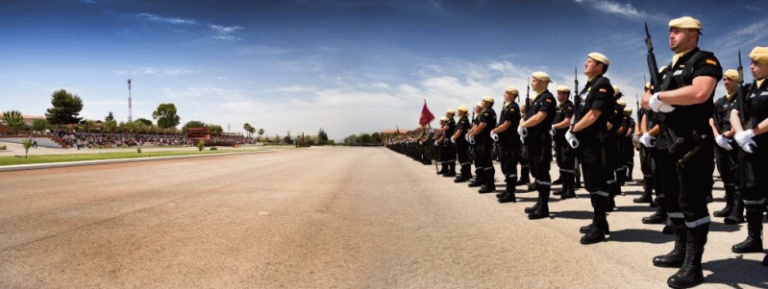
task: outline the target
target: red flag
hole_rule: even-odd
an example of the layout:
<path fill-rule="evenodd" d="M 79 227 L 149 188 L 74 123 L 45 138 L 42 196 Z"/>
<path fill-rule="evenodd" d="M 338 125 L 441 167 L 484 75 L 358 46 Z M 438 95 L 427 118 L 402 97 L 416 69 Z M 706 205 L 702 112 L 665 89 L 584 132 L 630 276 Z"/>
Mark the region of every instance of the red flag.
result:
<path fill-rule="evenodd" d="M 424 105 L 420 116 L 419 124 L 423 127 L 423 126 L 427 126 L 435 117 L 434 116 L 429 110 L 427 106 L 426 101 L 424 101 Z"/>

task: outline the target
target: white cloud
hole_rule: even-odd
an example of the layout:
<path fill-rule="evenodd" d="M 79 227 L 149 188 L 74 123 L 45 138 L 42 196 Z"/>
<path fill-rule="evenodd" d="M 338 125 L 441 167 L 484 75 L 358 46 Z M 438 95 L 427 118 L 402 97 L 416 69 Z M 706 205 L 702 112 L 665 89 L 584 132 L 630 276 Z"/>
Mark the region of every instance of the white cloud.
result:
<path fill-rule="evenodd" d="M 209 28 L 215 31 L 216 33 L 217 34 L 213 37 L 216 39 L 231 41 L 232 40 L 239 40 L 239 38 L 238 38 L 233 35 L 237 30 L 239 30 L 243 29 L 243 27 L 237 26 L 232 26 L 228 27 L 217 25 L 209 25 Z"/>
<path fill-rule="evenodd" d="M 576 3 L 583 5 L 587 5 L 592 8 L 607 14 L 619 15 L 633 20 L 644 21 L 659 21 L 668 20 L 668 17 L 662 14 L 652 14 L 639 10 L 629 3 L 621 3 L 610 0 L 575 0 Z"/>
<path fill-rule="evenodd" d="M 198 23 L 197 21 L 193 20 L 174 18 L 165 17 L 157 15 L 146 13 L 141 13 L 136 16 L 138 17 L 147 20 L 167 23 L 172 24 L 190 25 L 194 25 Z"/>

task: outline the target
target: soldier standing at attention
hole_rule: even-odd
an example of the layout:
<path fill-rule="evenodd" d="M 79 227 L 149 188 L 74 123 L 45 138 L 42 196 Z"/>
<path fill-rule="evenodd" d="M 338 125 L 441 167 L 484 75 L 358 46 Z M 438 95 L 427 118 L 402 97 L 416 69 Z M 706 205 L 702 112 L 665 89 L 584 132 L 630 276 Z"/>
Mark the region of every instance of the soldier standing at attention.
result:
<path fill-rule="evenodd" d="M 535 97 L 531 102 L 531 106 L 526 108 L 526 120 L 521 122 L 518 128 L 518 134 L 524 137 L 527 148 L 529 164 L 536 180 L 536 189 L 538 192 L 538 198 L 537 202 L 534 206 L 524 209 L 528 214 L 528 218 L 532 220 L 549 217 L 549 211 L 548 204 L 551 185 L 550 170 L 552 154 L 552 136 L 550 132 L 555 115 L 556 105 L 556 100 L 552 94 L 547 90 L 550 80 L 549 75 L 543 72 L 536 72 L 532 74 L 531 83 L 531 88 L 535 93 Z"/>
<path fill-rule="evenodd" d="M 493 138 L 499 141 L 501 148 L 501 165 L 502 171 L 505 177 L 506 188 L 504 192 L 496 195 L 500 203 L 512 202 L 516 202 L 515 194 L 515 190 L 517 182 L 517 166 L 519 159 L 520 138 L 515 129 L 519 124 L 521 116 L 520 110 L 518 105 L 515 101 L 519 94 L 518 90 L 513 87 L 508 87 L 505 92 L 504 97 L 505 100 L 499 120 L 499 125 L 491 131 L 492 135 L 498 135 Z"/>
<path fill-rule="evenodd" d="M 456 129 L 456 123 L 454 119 L 455 111 L 452 109 L 448 109 L 445 116 L 446 122 L 442 129 L 442 134 L 439 140 L 441 145 L 441 159 L 445 161 L 442 162 L 446 170 L 443 174 L 444 177 L 452 177 L 456 176 L 455 167 L 456 157 L 456 153 L 454 143 L 451 142 L 450 139 L 453 135 Z"/>
<path fill-rule="evenodd" d="M 740 160 L 741 168 L 742 197 L 746 206 L 746 216 L 748 227 L 748 235 L 745 241 L 733 246 L 732 251 L 736 253 L 743 253 L 762 252 L 762 218 L 768 196 L 768 183 L 764 178 L 768 172 L 768 166 L 765 162 L 768 158 L 768 115 L 768 56 L 768 47 L 755 47 L 749 55 L 752 61 L 750 66 L 754 81 L 749 90 L 743 97 L 739 106 L 732 111 L 730 121 L 736 132 L 734 138 L 744 152 Z M 768 256 L 763 261 L 764 265 L 768 266 Z"/>
<path fill-rule="evenodd" d="M 726 205 L 722 210 L 713 212 L 714 217 L 727 217 L 731 215 L 734 210 L 739 210 L 738 214 L 743 215 L 743 202 L 738 195 L 737 186 L 738 148 L 734 149 L 735 143 L 732 142 L 732 137 L 736 132 L 732 127 L 730 123 L 730 113 L 734 108 L 739 97 L 739 84 L 741 80 L 738 72 L 732 68 L 724 72 L 723 85 L 726 91 L 726 95 L 717 100 L 714 105 L 715 111 L 712 118 L 710 118 L 709 123 L 718 146 L 715 151 L 715 162 L 721 177 L 724 184 Z"/>
<path fill-rule="evenodd" d="M 497 116 L 492 107 L 494 103 L 494 99 L 489 96 L 484 96 L 481 103 L 483 110 L 479 115 L 479 122 L 476 128 L 471 132 L 471 136 L 475 138 L 475 140 L 478 144 L 477 151 L 477 158 L 478 178 L 482 175 L 483 183 L 478 193 L 489 193 L 495 191 L 495 178 L 494 180 L 495 170 L 492 161 L 491 149 L 493 142 L 491 138 L 491 130 L 495 129 Z"/>
<path fill-rule="evenodd" d="M 707 207 L 707 196 L 711 195 L 714 166 L 714 138 L 708 123 L 714 112 L 713 97 L 717 83 L 722 77 L 722 67 L 713 53 L 700 50 L 698 44 L 701 34 L 701 22 L 691 17 L 683 17 L 670 21 L 669 47 L 676 53 L 671 63 L 661 74 L 663 79 L 658 92 L 652 94 L 648 92 L 643 95 L 642 106 L 660 114 L 661 136 L 668 140 L 668 150 L 657 150 L 660 155 L 658 165 L 663 186 L 667 188 L 665 200 L 659 205 L 665 207 L 675 229 L 676 238 L 675 247 L 669 254 L 655 257 L 654 265 L 661 267 L 680 267 L 679 271 L 669 278 L 667 282 L 671 288 L 689 288 L 700 284 L 704 279 L 701 262 L 709 230 L 710 219 Z"/>
<path fill-rule="evenodd" d="M 566 140 L 572 148 L 576 148 L 580 158 L 585 188 L 589 193 L 594 212 L 592 224 L 581 228 L 580 232 L 585 234 L 579 241 L 583 244 L 593 244 L 605 240 L 605 235 L 610 233 L 606 215 L 609 196 L 607 178 L 612 172 L 608 167 L 608 163 L 606 151 L 608 131 L 607 124 L 612 115 L 615 102 L 614 91 L 609 79 L 603 76 L 610 64 L 609 60 L 603 53 L 589 53 L 585 63 L 584 74 L 588 77 L 588 81 L 581 93 L 581 102 L 575 116 L 576 122 L 572 129 L 566 132 Z"/>
<path fill-rule="evenodd" d="M 575 152 L 570 148 L 565 140 L 565 134 L 570 127 L 571 119 L 574 114 L 574 104 L 568 98 L 570 94 L 570 89 L 566 86 L 560 86 L 557 90 L 557 95 L 558 105 L 556 115 L 553 121 L 552 129 L 555 131 L 554 137 L 556 161 L 559 168 L 560 177 L 552 184 L 562 184 L 562 190 L 553 194 L 557 195 L 561 195 L 561 199 L 575 198 Z"/>
<path fill-rule="evenodd" d="M 468 141 L 470 142 L 471 148 L 472 153 L 471 153 L 475 166 L 475 179 L 467 185 L 470 187 L 478 187 L 484 184 L 483 174 L 479 171 L 485 170 L 484 169 L 479 161 L 478 154 L 478 150 L 480 145 L 479 141 L 483 140 L 474 138 L 478 133 L 476 132 L 478 128 L 480 116 L 483 111 L 483 103 L 481 102 L 475 106 L 475 116 L 472 122 L 471 128 L 467 135 Z"/>
<path fill-rule="evenodd" d="M 470 128 L 470 125 L 468 117 L 468 108 L 461 105 L 458 109 L 458 123 L 455 131 L 451 138 L 451 142 L 455 144 L 458 156 L 458 160 L 461 166 L 460 175 L 453 181 L 457 183 L 469 181 L 471 178 L 471 163 L 468 156 L 469 144 L 466 139 L 466 135 Z"/>

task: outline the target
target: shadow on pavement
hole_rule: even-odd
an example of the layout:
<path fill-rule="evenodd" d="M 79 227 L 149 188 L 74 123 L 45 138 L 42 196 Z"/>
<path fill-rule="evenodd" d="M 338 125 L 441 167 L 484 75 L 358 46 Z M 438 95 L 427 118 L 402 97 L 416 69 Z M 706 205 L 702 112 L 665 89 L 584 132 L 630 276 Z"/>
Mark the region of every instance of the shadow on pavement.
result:
<path fill-rule="evenodd" d="M 655 244 L 661 244 L 668 243 L 674 241 L 675 236 L 662 234 L 659 230 L 635 229 L 625 229 L 627 230 L 616 231 L 612 231 L 609 239 L 610 241 L 625 242 L 637 242 Z"/>
<path fill-rule="evenodd" d="M 579 220 L 592 220 L 593 216 L 593 212 L 585 211 L 562 211 L 558 212 L 553 212 L 552 214 L 556 218 L 570 219 Z"/>
<path fill-rule="evenodd" d="M 759 261 L 743 259 L 743 255 L 739 255 L 734 258 L 722 260 L 713 260 L 702 264 L 704 270 L 713 272 L 707 276 L 703 284 L 721 284 L 729 286 L 733 288 L 743 288 L 744 285 L 759 288 L 768 288 L 768 268 L 763 266 Z"/>
<path fill-rule="evenodd" d="M 740 231 L 740 226 L 736 225 L 728 225 L 723 223 L 719 223 L 713 222 L 711 223 L 710 224 L 710 231 L 713 232 L 733 232 Z M 745 236 L 743 237 L 746 237 L 746 233 Z"/>

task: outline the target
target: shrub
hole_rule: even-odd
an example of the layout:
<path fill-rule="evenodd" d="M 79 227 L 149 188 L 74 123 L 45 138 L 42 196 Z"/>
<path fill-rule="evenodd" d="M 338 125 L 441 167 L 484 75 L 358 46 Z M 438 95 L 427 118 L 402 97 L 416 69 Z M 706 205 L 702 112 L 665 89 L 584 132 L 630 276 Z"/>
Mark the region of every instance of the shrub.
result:
<path fill-rule="evenodd" d="M 204 150 L 204 146 L 205 144 L 203 140 L 200 140 L 197 145 L 197 146 L 199 150 L 199 151 L 203 151 Z"/>
<path fill-rule="evenodd" d="M 28 139 L 24 139 L 22 143 L 23 146 L 25 150 L 25 158 L 28 158 L 28 149 L 32 147 L 34 143 L 32 140 Z"/>
<path fill-rule="evenodd" d="M 138 154 L 142 153 L 142 148 L 138 147 L 136 148 L 137 152 L 138 153 L 140 153 Z"/>
<path fill-rule="evenodd" d="M 0 150 L 7 150 L 7 148 L 4 144 L 3 146 L 0 146 Z"/>
<path fill-rule="evenodd" d="M 213 151 L 217 150 L 217 148 L 215 147 L 211 147 L 210 150 Z"/>

